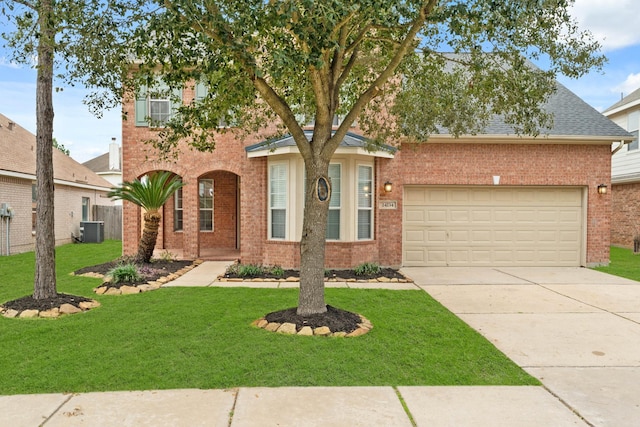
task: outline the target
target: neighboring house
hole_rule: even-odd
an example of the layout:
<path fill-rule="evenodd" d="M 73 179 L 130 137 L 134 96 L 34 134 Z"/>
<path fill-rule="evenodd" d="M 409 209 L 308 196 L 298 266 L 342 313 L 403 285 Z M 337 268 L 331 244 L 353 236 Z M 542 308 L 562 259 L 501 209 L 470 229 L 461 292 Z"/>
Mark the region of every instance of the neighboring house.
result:
<path fill-rule="evenodd" d="M 434 135 L 424 144 L 403 143 L 398 151 L 389 147 L 375 152 L 366 151 L 363 136 L 349 133 L 334 155 L 329 172 L 333 185 L 327 232 L 326 268 L 350 268 L 367 261 L 387 266 L 581 266 L 609 264 L 611 194 L 598 192 L 598 186 L 610 186 L 611 143 L 631 139 L 630 134 L 596 111 L 560 84 L 546 107 L 555 117 L 554 126 L 539 137 L 520 137 L 498 120 L 481 135 L 454 138 L 446 134 Z M 238 254 L 241 262 L 298 267 L 303 213 L 303 161 L 290 136 L 267 144 L 258 136 L 239 140 L 230 133 L 221 134 L 212 153 L 200 153 L 183 147 L 177 162 L 148 159 L 148 147 L 142 142 L 155 136 L 156 129 L 150 128 L 145 118 L 170 110 L 170 100 L 148 99 L 144 95 L 123 106 L 125 115 L 137 119 L 123 121 L 123 177 L 126 182 L 156 170 L 171 170 L 187 184 L 165 205 L 157 248 L 182 252 L 185 258 L 203 257 L 215 250 Z M 141 227 L 140 208 L 125 202 L 123 244 L 125 254 L 134 254 L 137 248 Z M 186 85 L 181 96 L 185 103 L 197 97 L 197 89 Z"/>
<path fill-rule="evenodd" d="M 633 92 L 605 110 L 604 115 L 634 135 L 634 140 L 626 145 L 615 144 L 614 149 L 615 153 L 612 158 L 612 214 L 611 237 L 612 244 L 625 247 L 634 247 L 634 237 L 640 237 L 640 153 L 638 136 L 640 125 L 640 88 Z"/>
<path fill-rule="evenodd" d="M 121 147 L 115 142 L 115 138 L 112 138 L 112 141 L 109 145 L 109 151 L 106 153 L 85 162 L 82 164 L 85 166 L 109 182 L 113 188 L 123 183 L 122 174 Z M 115 200 L 114 205 L 122 205 L 122 200 Z"/>
<path fill-rule="evenodd" d="M 7 215 L 7 210 L 0 209 L 0 241 L 1 255 L 24 252 L 34 250 L 35 238 L 35 211 L 37 202 L 36 187 L 36 137 L 31 133 L 0 113 L 0 200 L 0 207 L 11 207 L 11 212 Z M 57 149 L 53 149 L 54 184 L 55 190 L 55 233 L 56 245 L 72 242 L 72 236 L 80 236 L 80 221 L 93 221 L 91 214 L 93 205 L 112 205 L 112 201 L 105 197 L 110 187 L 108 182 Z"/>

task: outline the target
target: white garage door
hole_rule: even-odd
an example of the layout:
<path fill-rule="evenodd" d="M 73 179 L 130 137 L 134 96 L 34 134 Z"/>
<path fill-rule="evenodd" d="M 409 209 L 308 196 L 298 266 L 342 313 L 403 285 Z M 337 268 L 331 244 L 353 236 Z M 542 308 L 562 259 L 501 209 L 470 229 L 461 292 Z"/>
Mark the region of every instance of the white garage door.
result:
<path fill-rule="evenodd" d="M 431 187 L 405 186 L 403 221 L 403 265 L 411 266 L 580 266 L 582 257 L 583 225 L 582 189 L 578 188 L 496 187 Z"/>

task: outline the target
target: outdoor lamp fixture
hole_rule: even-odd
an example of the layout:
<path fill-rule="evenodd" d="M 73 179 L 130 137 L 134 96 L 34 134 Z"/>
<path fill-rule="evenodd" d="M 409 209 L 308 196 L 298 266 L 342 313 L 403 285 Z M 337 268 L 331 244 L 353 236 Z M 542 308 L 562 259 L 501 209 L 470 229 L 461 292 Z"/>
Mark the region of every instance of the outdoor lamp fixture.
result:
<path fill-rule="evenodd" d="M 384 183 L 384 190 L 387 194 L 388 193 L 392 191 L 392 183 L 389 181 L 388 181 Z"/>
<path fill-rule="evenodd" d="M 605 184 L 601 184 L 597 186 L 597 190 L 598 194 L 606 194 L 607 192 L 607 185 Z"/>

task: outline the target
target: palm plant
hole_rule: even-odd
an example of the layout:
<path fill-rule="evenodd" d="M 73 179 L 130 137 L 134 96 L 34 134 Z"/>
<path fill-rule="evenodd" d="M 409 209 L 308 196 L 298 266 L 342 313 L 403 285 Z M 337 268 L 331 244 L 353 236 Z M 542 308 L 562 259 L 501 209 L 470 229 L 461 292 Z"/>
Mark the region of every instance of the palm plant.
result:
<path fill-rule="evenodd" d="M 171 196 L 179 189 L 185 185 L 179 177 L 167 171 L 162 171 L 149 174 L 140 180 L 138 179 L 128 182 L 123 182 L 120 186 L 113 188 L 108 194 L 108 196 L 117 200 L 125 200 L 131 202 L 144 209 L 144 226 L 142 235 L 140 240 L 136 257 L 136 261 L 141 262 L 149 262 L 153 253 L 157 239 L 159 226 L 161 218 L 160 209 Z"/>

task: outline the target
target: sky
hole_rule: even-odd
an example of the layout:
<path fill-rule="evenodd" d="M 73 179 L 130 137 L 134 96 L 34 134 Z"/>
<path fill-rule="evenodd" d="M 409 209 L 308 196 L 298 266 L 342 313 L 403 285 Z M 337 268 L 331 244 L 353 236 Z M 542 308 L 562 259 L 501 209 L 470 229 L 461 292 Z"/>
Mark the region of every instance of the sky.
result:
<path fill-rule="evenodd" d="M 577 20 L 582 29 L 589 30 L 601 44 L 608 61 L 601 72 L 592 72 L 576 80 L 558 76 L 559 81 L 597 110 L 602 111 L 633 91 L 640 88 L 640 31 L 637 22 L 640 11 L 640 0 L 575 0 L 571 13 Z M 69 150 L 71 157 L 82 163 L 107 152 L 111 139 L 115 137 L 117 143 L 121 144 L 121 117 L 119 108 L 103 112 L 102 118 L 96 118 L 82 101 L 88 91 L 80 87 L 64 87 L 62 91 L 54 93 L 54 137 Z M 35 134 L 35 88 L 36 74 L 34 70 L 9 62 L 10 54 L 0 46 L 0 113 Z"/>

